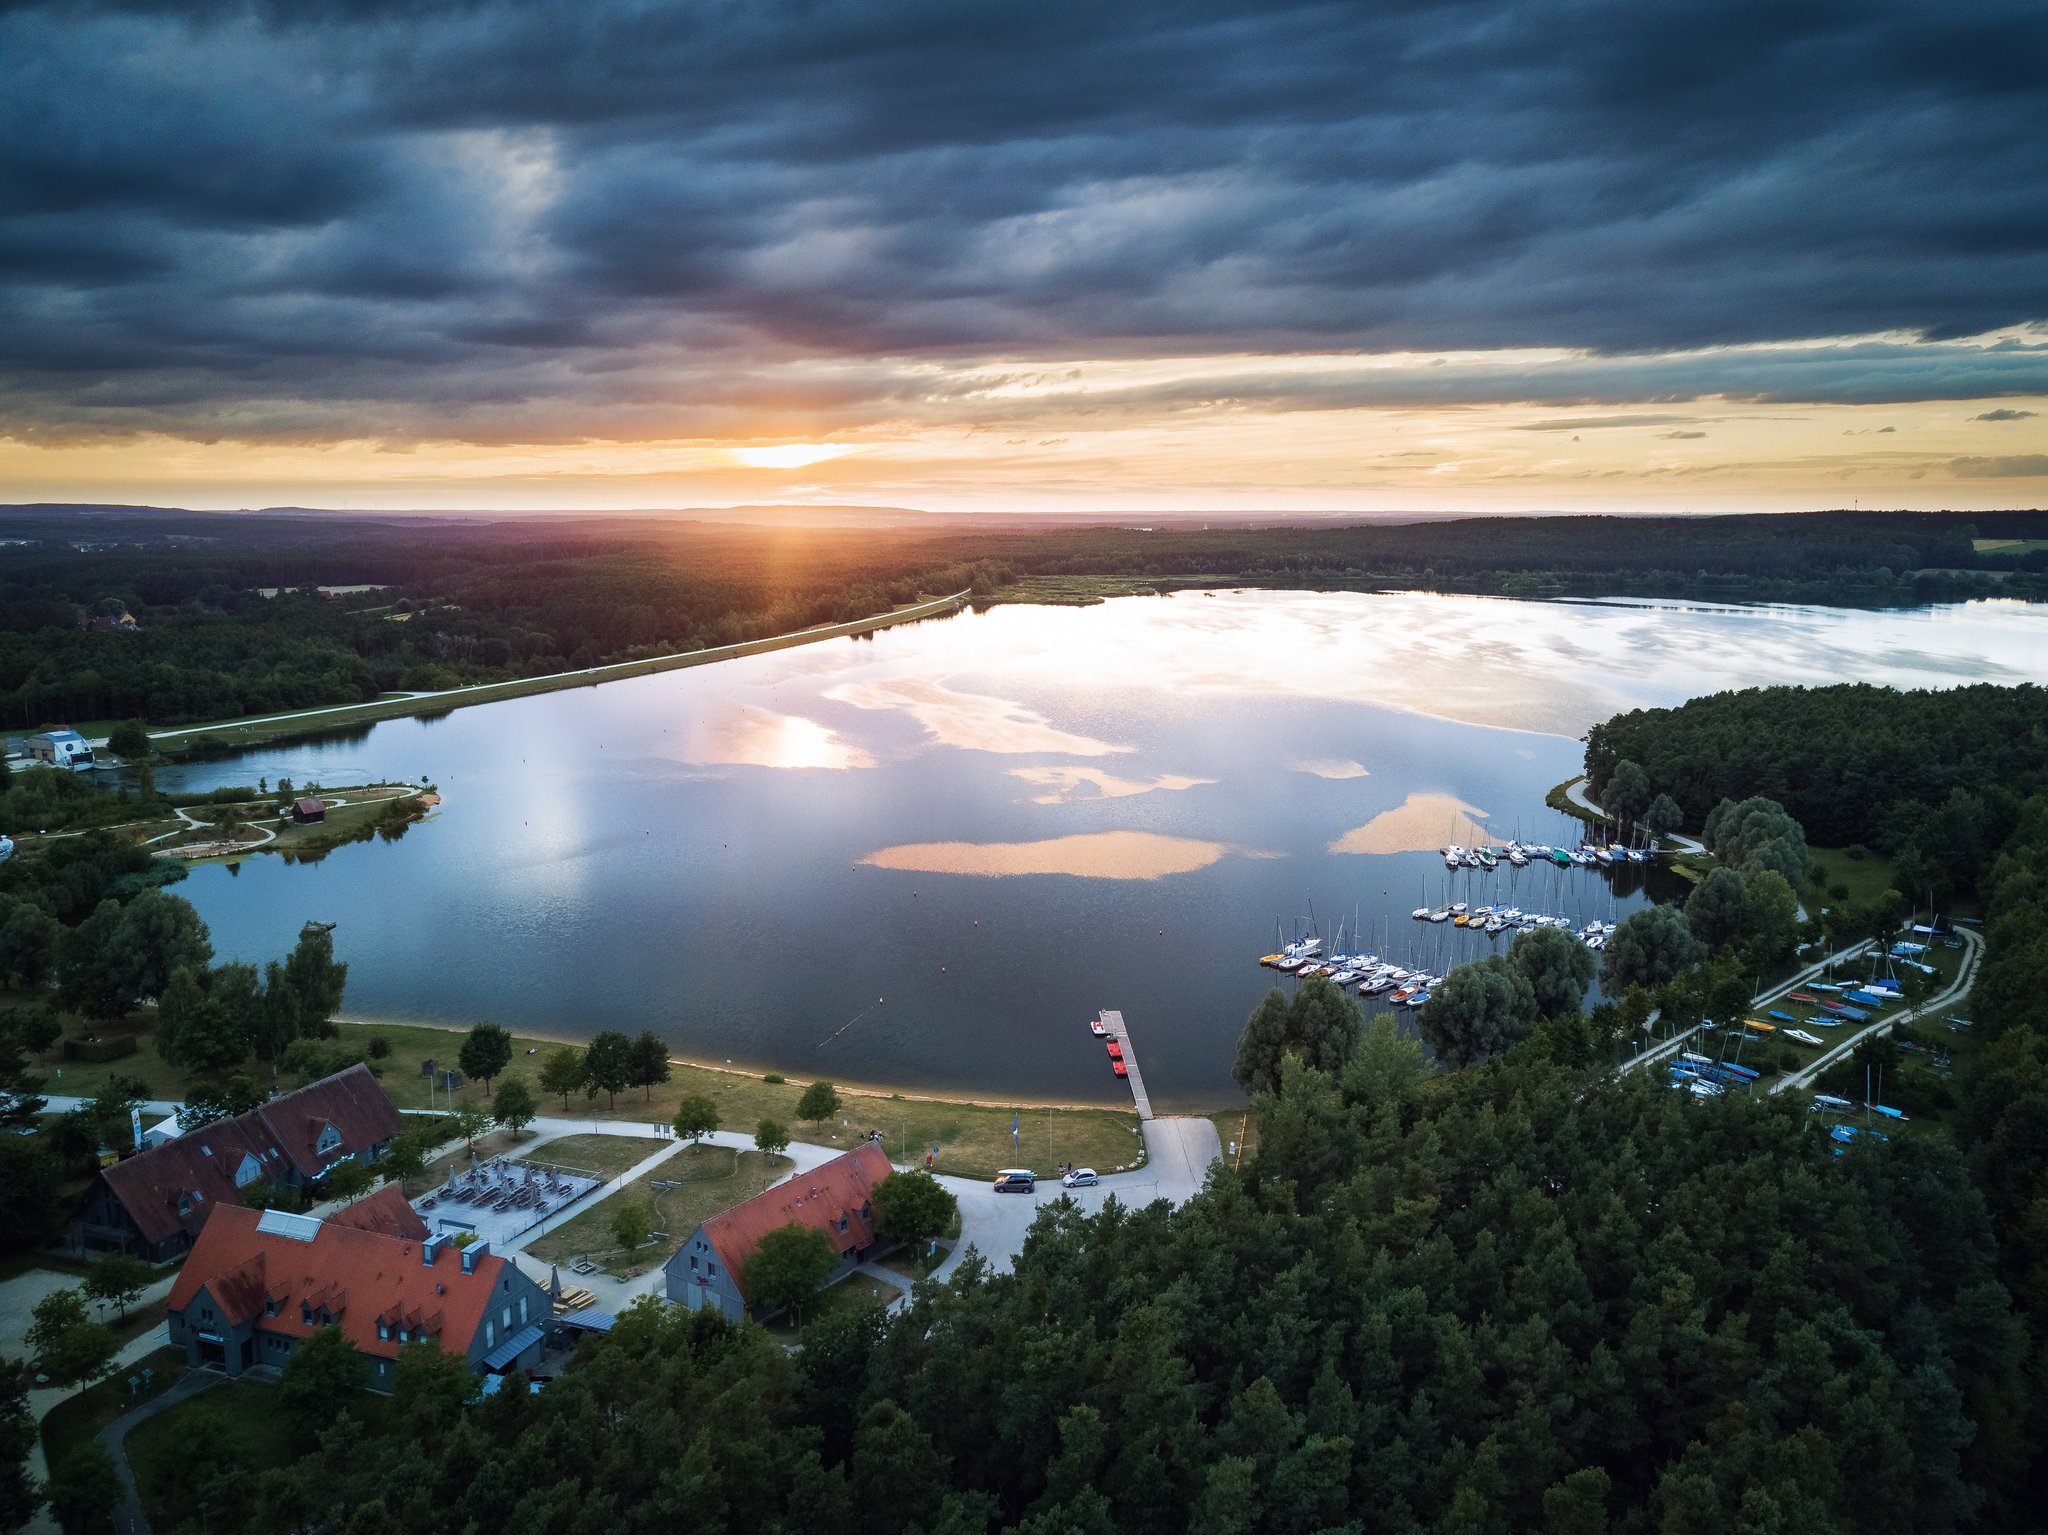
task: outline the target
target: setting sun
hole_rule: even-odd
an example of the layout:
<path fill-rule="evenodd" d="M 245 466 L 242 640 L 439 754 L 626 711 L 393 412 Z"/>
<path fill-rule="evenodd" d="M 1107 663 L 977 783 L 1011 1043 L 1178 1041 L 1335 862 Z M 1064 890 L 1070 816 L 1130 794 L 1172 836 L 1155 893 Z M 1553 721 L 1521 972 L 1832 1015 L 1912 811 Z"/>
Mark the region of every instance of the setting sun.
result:
<path fill-rule="evenodd" d="M 845 445 L 806 443 L 794 443 L 769 446 L 731 449 L 732 456 L 746 466 L 755 468 L 796 469 L 835 458 L 852 450 Z"/>

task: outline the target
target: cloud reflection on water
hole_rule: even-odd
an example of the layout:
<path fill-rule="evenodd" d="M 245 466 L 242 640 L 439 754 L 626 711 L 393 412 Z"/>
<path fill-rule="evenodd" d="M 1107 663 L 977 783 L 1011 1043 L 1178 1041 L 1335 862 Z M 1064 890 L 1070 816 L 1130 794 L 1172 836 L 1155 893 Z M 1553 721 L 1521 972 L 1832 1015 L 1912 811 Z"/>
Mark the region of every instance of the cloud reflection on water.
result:
<path fill-rule="evenodd" d="M 1492 841 L 1495 835 L 1479 822 L 1489 814 L 1446 794 L 1410 794 L 1400 806 L 1381 814 L 1332 841 L 1327 849 L 1334 854 L 1386 854 L 1435 850 L 1451 843 L 1468 847 Z"/>
<path fill-rule="evenodd" d="M 1126 753 L 1134 748 L 1059 730 L 1041 714 L 1011 700 L 957 691 L 936 680 L 900 677 L 874 681 L 848 682 L 827 690 L 825 698 L 870 710 L 900 710 L 911 714 L 939 743 L 969 750 L 1008 754 L 1059 754 L 1090 757 Z"/>
<path fill-rule="evenodd" d="M 1015 843 L 946 842 L 902 845 L 879 850 L 859 860 L 865 865 L 895 870 L 994 877 L 999 876 L 1057 874 L 1096 879 L 1151 880 L 1204 869 L 1233 853 L 1252 858 L 1269 858 L 1281 855 L 1234 847 L 1229 843 L 1135 831 L 1114 831 Z"/>
<path fill-rule="evenodd" d="M 1215 779 L 1168 774 L 1149 780 L 1123 778 L 1095 768 L 1067 765 L 1011 769 L 1009 775 L 1048 789 L 1047 793 L 1033 796 L 1033 803 L 1062 804 L 1076 798 L 1122 798 L 1158 791 L 1178 791 L 1216 783 Z M 1097 792 L 1092 796 L 1078 796 L 1076 792 L 1084 785 L 1091 785 Z"/>

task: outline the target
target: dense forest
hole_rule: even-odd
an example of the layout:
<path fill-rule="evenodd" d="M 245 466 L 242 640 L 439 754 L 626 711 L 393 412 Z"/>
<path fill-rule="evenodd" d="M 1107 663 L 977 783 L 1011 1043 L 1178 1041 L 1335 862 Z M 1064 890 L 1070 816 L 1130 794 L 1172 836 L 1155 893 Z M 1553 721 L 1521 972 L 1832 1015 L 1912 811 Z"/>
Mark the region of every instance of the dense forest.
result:
<path fill-rule="evenodd" d="M 1700 827 L 1717 801 L 1762 794 L 1782 804 L 1818 846 L 1862 845 L 1894 855 L 1910 893 L 1969 894 L 2016 823 L 2023 799 L 2048 787 L 2048 691 L 2031 685 L 1915 691 L 1851 684 L 1816 688 L 1763 688 L 1713 694 L 1672 708 L 1629 711 L 1595 726 L 1588 733 L 1585 759 L 1592 794 L 1599 800 L 1629 762 L 1640 766 L 1645 792 L 1672 796 L 1690 827 Z"/>
<path fill-rule="evenodd" d="M 1413 588 L 1523 596 L 1618 595 L 1886 604 L 1988 594 L 2048 597 L 2048 572 L 2037 552 L 1975 551 L 1974 535 L 2026 538 L 2048 529 L 2048 518 L 2029 513 L 1693 518 L 1524 518 L 1309 527 L 1027 526 L 1003 519 L 886 528 L 741 527 L 646 517 L 507 520 L 86 512 L 20 508 L 0 513 L 0 537 L 14 542 L 0 577 L 0 723 L 11 729 L 135 717 L 159 726 L 370 700 L 385 691 L 432 691 L 739 641 L 884 611 L 915 596 L 971 589 L 985 595 L 1021 577 L 1223 580 L 1311 587 Z M 377 588 L 324 599 L 306 590 L 317 586 Z"/>
<path fill-rule="evenodd" d="M 1900 1141 L 1838 1158 L 1792 1101 L 1699 1103 L 1647 1081 L 1593 1084 L 1527 1053 L 1439 1077 L 1384 1024 L 1366 1036 L 1341 1081 L 1298 1066 L 1260 1106 L 1259 1153 L 1179 1211 L 1052 1208 L 1007 1276 L 970 1264 L 887 1321 L 858 1311 L 816 1324 L 792 1356 L 759 1329 L 642 1303 L 535 1398 L 514 1387 L 469 1410 L 425 1368 L 403 1381 L 377 1433 L 330 1413 L 317 1447 L 292 1468 L 250 1475 L 229 1435 L 198 1431 L 167 1513 L 212 1531 L 629 1531 L 1230 1532 L 1811 1531 L 1879 1535 L 2027 1528 L 2028 1345 L 2002 1285 L 1987 1212 L 1958 1155 L 1936 1140 Z"/>

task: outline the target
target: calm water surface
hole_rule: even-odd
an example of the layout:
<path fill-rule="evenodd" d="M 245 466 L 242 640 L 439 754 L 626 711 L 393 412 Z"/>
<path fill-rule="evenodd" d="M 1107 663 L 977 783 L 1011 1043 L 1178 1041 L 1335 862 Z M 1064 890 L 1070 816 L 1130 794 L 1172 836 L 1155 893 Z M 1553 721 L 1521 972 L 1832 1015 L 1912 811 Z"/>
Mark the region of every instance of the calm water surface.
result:
<path fill-rule="evenodd" d="M 283 953 L 306 918 L 331 920 L 350 973 L 346 1015 L 465 1024 L 480 1018 L 567 1036 L 652 1027 L 686 1055 L 833 1077 L 1022 1100 L 1127 1098 L 1082 1025 L 1100 1007 L 1124 1011 L 1154 1100 L 1169 1106 L 1231 1102 L 1230 1059 L 1245 1014 L 1274 979 L 1254 962 L 1312 909 L 1326 933 L 1341 919 L 1372 950 L 1440 968 L 1491 949 L 1492 940 L 1410 922 L 1409 909 L 1446 889 L 1436 845 L 1478 834 L 1564 841 L 1576 828 L 1541 805 L 1545 790 L 1578 770 L 1583 729 L 1615 711 L 1755 683 L 1869 680 L 1916 687 L 2045 679 L 2040 610 L 1989 602 L 1904 613 L 1632 603 L 1537 604 L 1437 596 L 1239 592 L 1127 599 L 1089 608 L 1008 607 L 697 669 L 451 712 L 165 772 L 165 786 L 431 778 L 447 797 L 438 813 L 397 840 L 352 844 L 308 864 L 267 857 L 199 868 L 180 889 L 200 908 L 222 957 L 258 960 Z M 1642 902 L 1639 877 L 1529 870 L 1511 882 L 1505 869 L 1456 892 L 1584 918 L 1622 916 Z"/>

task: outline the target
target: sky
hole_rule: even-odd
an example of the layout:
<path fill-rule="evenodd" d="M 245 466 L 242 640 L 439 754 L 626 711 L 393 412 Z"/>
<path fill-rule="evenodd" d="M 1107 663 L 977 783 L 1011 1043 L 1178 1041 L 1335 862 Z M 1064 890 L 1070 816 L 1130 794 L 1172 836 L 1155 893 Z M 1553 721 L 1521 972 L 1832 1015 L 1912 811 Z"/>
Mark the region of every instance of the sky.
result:
<path fill-rule="evenodd" d="M 2048 493 L 2048 8 L 1977 0 L 1255 5 L 670 0 L 0 3 L 0 500 L 132 501 L 200 507 L 634 508 L 791 501 L 1010 511 L 1279 510 L 1787 510 L 1811 507 L 2037 507 Z"/>

